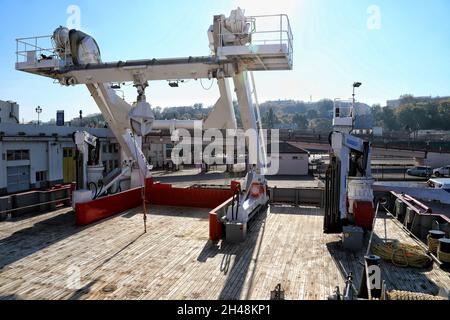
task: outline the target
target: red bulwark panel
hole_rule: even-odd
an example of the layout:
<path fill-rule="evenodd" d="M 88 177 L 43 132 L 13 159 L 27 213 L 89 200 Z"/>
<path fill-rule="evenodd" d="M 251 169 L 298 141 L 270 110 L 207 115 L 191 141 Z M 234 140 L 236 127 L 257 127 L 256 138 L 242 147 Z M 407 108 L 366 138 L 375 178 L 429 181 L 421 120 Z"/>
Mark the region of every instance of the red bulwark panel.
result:
<path fill-rule="evenodd" d="M 188 188 L 185 189 L 181 188 L 173 188 L 166 185 L 155 185 L 155 186 L 146 190 L 146 197 L 150 204 L 168 206 L 184 207 L 207 208 L 213 209 L 230 198 L 233 194 L 232 190 L 212 189 Z"/>
<path fill-rule="evenodd" d="M 222 239 L 223 235 L 223 226 L 222 222 L 218 220 L 218 212 L 223 209 L 232 202 L 233 198 L 230 198 L 225 202 L 221 204 L 221 205 L 210 212 L 209 227 L 209 236 L 211 241 L 218 241 Z M 221 212 L 224 213 L 226 212 Z"/>
<path fill-rule="evenodd" d="M 215 208 L 230 199 L 234 195 L 234 191 L 238 186 L 237 182 L 232 184 L 232 188 L 228 189 L 180 188 L 175 188 L 169 184 L 154 183 L 152 178 L 146 180 L 146 202 L 155 205 L 182 207 L 207 208 Z M 76 215 L 77 225 L 84 226 L 134 208 L 142 205 L 141 188 L 136 189 L 120 193 L 86 203 L 76 205 Z"/>
<path fill-rule="evenodd" d="M 222 239 L 223 232 L 222 228 L 222 224 L 217 218 L 217 214 L 216 212 L 212 212 L 210 213 L 209 222 L 209 237 L 211 241 L 218 241 Z"/>
<path fill-rule="evenodd" d="M 365 230 L 371 231 L 373 227 L 373 223 L 375 214 L 373 204 L 372 202 L 355 201 L 354 203 L 354 207 L 355 225 L 364 229 Z"/>
<path fill-rule="evenodd" d="M 76 206 L 76 222 L 78 226 L 84 226 L 109 217 L 137 207 L 142 205 L 142 189 L 138 188 L 106 197 L 86 203 L 78 204 Z"/>

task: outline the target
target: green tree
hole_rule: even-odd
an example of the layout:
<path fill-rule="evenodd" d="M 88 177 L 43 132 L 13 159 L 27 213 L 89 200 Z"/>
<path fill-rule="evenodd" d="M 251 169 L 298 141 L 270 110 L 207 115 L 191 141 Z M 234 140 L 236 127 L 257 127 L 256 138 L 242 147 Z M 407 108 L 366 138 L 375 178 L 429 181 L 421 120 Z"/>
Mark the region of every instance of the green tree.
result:
<path fill-rule="evenodd" d="M 154 108 L 154 111 L 155 119 L 160 120 L 162 119 L 162 108 L 158 106 L 159 107 Z"/>
<path fill-rule="evenodd" d="M 319 115 L 322 118 L 331 118 L 331 113 L 333 110 L 334 104 L 332 100 L 326 99 L 322 99 L 324 100 L 320 100 L 317 104 Z"/>
<path fill-rule="evenodd" d="M 305 115 L 301 114 L 295 114 L 292 118 L 292 123 L 296 125 L 298 129 L 307 129 L 308 127 L 309 122 Z"/>
<path fill-rule="evenodd" d="M 397 118 L 393 110 L 389 108 L 385 107 L 386 108 L 383 108 L 382 116 L 382 120 L 385 128 L 389 130 L 396 130 L 400 129 L 397 127 L 399 126 Z"/>
<path fill-rule="evenodd" d="M 265 122 L 263 118 L 263 123 L 267 129 L 273 129 L 275 125 L 279 123 L 279 120 L 277 116 L 271 107 L 267 113 L 266 120 Z"/>
<path fill-rule="evenodd" d="M 426 122 L 427 113 L 425 109 L 415 105 L 405 105 L 400 107 L 397 111 L 397 116 L 400 123 L 403 128 L 409 128 L 412 132 L 420 129 L 426 129 L 425 120 Z"/>
<path fill-rule="evenodd" d="M 380 105 L 374 105 L 372 108 L 372 115 L 374 119 L 374 122 L 376 126 L 380 126 L 387 130 L 399 130 L 399 122 L 395 113 L 394 110 L 387 107 L 382 108 Z"/>
<path fill-rule="evenodd" d="M 311 109 L 307 111 L 306 116 L 308 120 L 310 120 L 314 119 L 319 118 L 319 114 L 316 109 Z"/>
<path fill-rule="evenodd" d="M 443 130 L 450 130 L 450 101 L 446 101 L 446 102 L 440 102 L 437 108 L 437 112 L 440 116 L 439 123 L 439 127 Z"/>
<path fill-rule="evenodd" d="M 414 95 L 410 94 L 404 94 L 399 97 L 400 101 L 400 105 L 410 104 L 414 102 L 414 99 L 415 101 Z"/>
<path fill-rule="evenodd" d="M 309 122 L 309 126 L 311 130 L 312 129 L 318 132 L 328 132 L 332 131 L 332 121 L 329 119 L 320 118 L 318 119 L 314 119 Z"/>

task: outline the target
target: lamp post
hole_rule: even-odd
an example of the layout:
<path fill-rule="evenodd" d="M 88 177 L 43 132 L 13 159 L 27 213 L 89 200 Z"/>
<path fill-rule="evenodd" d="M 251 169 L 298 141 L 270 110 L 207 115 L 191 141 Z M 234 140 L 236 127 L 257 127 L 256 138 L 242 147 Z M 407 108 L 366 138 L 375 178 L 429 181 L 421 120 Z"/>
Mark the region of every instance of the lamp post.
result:
<path fill-rule="evenodd" d="M 79 123 L 80 121 L 79 126 L 81 127 L 84 125 L 82 124 L 83 118 L 83 112 L 81 109 L 79 112 L 79 119 L 80 119 Z"/>
<path fill-rule="evenodd" d="M 354 82 L 353 85 L 352 103 L 352 113 L 351 115 L 353 119 L 353 126 L 354 128 L 355 120 L 355 102 L 356 102 L 355 98 L 355 94 L 356 88 L 357 88 L 361 87 L 362 83 L 360 82 Z"/>
<path fill-rule="evenodd" d="M 353 101 L 353 108 L 355 105 L 355 92 L 356 88 L 357 88 L 361 87 L 362 83 L 360 82 L 355 82 L 353 85 L 353 95 L 352 93 Z"/>
<path fill-rule="evenodd" d="M 41 107 L 39 105 L 35 110 L 38 116 L 38 121 L 37 125 L 40 125 L 40 115 L 42 112 L 43 111 Z"/>

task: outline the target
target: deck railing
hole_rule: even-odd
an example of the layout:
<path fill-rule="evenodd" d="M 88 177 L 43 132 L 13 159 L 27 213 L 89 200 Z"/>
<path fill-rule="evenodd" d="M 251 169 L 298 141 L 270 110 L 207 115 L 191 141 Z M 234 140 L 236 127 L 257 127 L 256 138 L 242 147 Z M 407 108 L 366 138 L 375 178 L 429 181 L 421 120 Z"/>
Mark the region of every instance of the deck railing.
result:
<path fill-rule="evenodd" d="M 29 55 L 32 54 L 34 55 L 35 59 L 43 55 L 49 57 L 55 58 L 55 56 L 52 41 L 52 36 L 34 36 L 36 37 L 20 38 L 16 39 L 16 63 L 26 62 L 29 61 Z"/>
<path fill-rule="evenodd" d="M 280 14 L 278 15 L 267 15 L 251 16 L 246 18 L 246 23 L 251 25 L 248 33 L 240 32 L 239 33 L 230 33 L 238 38 L 242 38 L 249 37 L 250 42 L 245 45 L 250 46 L 274 44 L 278 44 L 282 47 L 286 45 L 289 62 L 291 65 L 293 61 L 293 36 L 289 17 L 285 14 Z M 220 33 L 219 31 L 220 43 L 223 45 L 226 36 L 231 35 L 225 32 L 225 21 L 221 19 L 220 24 Z"/>

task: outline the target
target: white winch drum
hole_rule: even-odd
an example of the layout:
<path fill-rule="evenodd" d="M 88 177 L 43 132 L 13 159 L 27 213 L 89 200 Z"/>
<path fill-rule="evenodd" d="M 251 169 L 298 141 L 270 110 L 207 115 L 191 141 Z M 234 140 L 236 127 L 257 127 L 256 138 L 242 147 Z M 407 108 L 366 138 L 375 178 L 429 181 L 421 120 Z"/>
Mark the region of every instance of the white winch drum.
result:
<path fill-rule="evenodd" d="M 374 179 L 362 178 L 348 178 L 348 199 L 355 201 L 362 201 L 373 202 L 374 198 L 373 189 Z"/>

